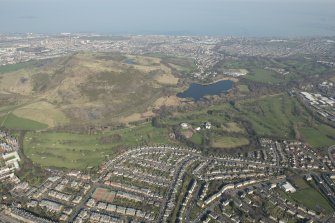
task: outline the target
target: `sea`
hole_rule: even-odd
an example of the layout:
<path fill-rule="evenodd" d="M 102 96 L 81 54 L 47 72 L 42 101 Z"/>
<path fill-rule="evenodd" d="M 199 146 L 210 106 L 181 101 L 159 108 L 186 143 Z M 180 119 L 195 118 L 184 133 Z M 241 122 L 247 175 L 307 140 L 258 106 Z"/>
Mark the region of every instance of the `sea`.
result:
<path fill-rule="evenodd" d="M 58 33 L 62 32 L 79 33 L 93 33 L 123 35 L 191 35 L 224 36 L 267 37 L 299 37 L 322 36 L 335 36 L 335 0 L 0 0 L 0 33 Z"/>

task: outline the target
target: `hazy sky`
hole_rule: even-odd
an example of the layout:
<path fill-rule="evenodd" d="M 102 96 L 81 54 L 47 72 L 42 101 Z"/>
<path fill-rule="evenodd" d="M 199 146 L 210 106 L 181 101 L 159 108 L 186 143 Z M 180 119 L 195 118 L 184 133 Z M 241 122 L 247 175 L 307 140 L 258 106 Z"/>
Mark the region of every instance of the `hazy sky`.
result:
<path fill-rule="evenodd" d="M 71 32 L 90 32 L 120 34 L 177 34 L 208 35 L 235 35 L 258 36 L 302 36 L 325 35 L 335 35 L 335 0 L 202 0 L 0 0 L 0 32 L 38 32 L 42 33 Z"/>

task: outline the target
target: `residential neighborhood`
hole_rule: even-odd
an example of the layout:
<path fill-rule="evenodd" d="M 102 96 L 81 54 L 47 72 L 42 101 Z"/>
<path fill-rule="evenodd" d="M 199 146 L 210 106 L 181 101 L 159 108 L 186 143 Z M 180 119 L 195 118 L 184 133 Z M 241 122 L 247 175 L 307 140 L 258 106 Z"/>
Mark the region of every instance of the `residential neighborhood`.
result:
<path fill-rule="evenodd" d="M 106 162 L 101 165 L 97 175 L 92 176 L 76 171 L 59 171 L 48 177 L 39 187 L 30 187 L 27 183 L 18 181 L 12 191 L 13 196 L 25 199 L 17 199 L 10 205 L 3 205 L 0 219 L 12 222 L 20 221 L 33 222 L 128 222 L 130 218 L 135 222 L 201 222 L 205 221 L 224 222 L 251 222 L 256 219 L 261 222 L 288 222 L 294 219 L 298 219 L 310 222 L 324 222 L 333 218 L 325 207 L 313 208 L 304 206 L 304 202 L 295 199 L 295 194 L 299 194 L 304 184 L 311 191 L 324 199 L 327 204 L 335 208 L 335 167 L 328 155 L 322 155 L 299 141 L 279 141 L 261 137 L 260 141 L 261 149 L 235 155 L 205 156 L 195 149 L 169 146 L 146 146 L 133 148 Z M 2 131 L 3 146 L 10 154 L 18 148 L 15 138 Z M 15 155 L 10 155 L 14 161 L 8 164 L 19 162 L 19 157 Z M 293 174 L 298 170 L 303 176 Z M 8 180 L 12 180 L 13 176 L 8 176 Z M 5 161 L 7 156 L 3 155 Z"/>

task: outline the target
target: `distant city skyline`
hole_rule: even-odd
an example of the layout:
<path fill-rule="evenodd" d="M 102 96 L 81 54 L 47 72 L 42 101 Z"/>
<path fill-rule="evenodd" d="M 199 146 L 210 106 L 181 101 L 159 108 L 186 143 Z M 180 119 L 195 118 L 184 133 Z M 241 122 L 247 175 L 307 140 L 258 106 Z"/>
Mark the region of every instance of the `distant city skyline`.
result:
<path fill-rule="evenodd" d="M 178 0 L 165 1 L 159 0 L 144 0 L 140 1 L 130 0 L 118 0 L 114 1 L 100 0 L 85 0 L 81 1 L 77 0 L 68 1 L 62 0 L 57 1 L 53 0 L 26 0 L 22 1 L 16 0 L 0 0 L 0 33 L 27 32 L 41 33 L 82 32 L 108 34 L 160 34 L 183 35 L 214 35 L 255 36 L 261 37 L 268 36 L 326 36 L 335 35 L 335 1 L 326 0 L 320 1 L 310 0 L 304 1 L 300 0 L 286 1 L 270 0 L 266 1 L 262 0 Z"/>

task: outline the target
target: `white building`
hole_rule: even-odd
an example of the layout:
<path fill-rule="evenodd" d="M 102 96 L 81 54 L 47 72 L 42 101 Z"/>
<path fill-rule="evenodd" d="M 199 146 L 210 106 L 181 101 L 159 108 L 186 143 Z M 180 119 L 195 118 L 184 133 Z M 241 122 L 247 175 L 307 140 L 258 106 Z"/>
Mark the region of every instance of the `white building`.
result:
<path fill-rule="evenodd" d="M 280 185 L 280 188 L 284 190 L 285 192 L 289 192 L 292 193 L 296 192 L 296 189 L 287 181 L 283 183 Z"/>

